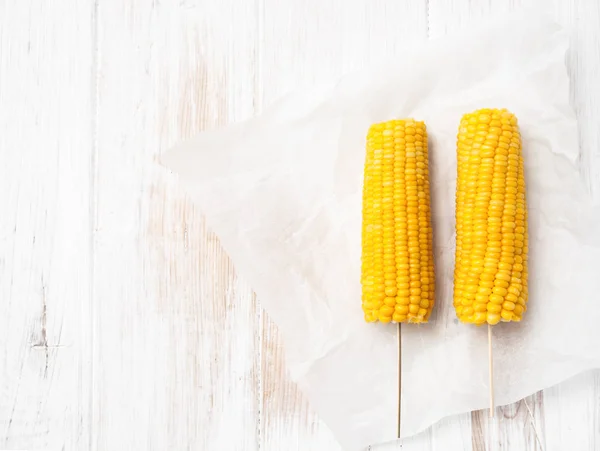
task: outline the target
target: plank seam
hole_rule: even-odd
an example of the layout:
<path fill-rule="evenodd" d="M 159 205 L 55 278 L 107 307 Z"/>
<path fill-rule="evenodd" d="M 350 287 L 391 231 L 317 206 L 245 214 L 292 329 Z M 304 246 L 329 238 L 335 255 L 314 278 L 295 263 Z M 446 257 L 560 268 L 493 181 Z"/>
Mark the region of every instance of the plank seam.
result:
<path fill-rule="evenodd" d="M 262 85 L 263 46 L 264 42 L 264 4 L 263 0 L 256 0 L 255 15 L 256 33 L 254 67 L 254 84 L 253 111 L 256 116 L 262 109 L 263 96 Z M 263 408 L 264 398 L 263 375 L 263 354 L 264 332 L 265 332 L 263 312 L 259 301 L 254 293 L 256 313 L 256 320 L 258 324 L 258 342 L 256 346 L 258 363 L 257 366 L 258 375 L 257 382 L 257 404 L 258 408 L 257 415 L 257 451 L 262 450 L 263 422 Z"/>
<path fill-rule="evenodd" d="M 262 382 L 263 373 L 262 362 L 262 348 L 264 333 L 263 320 L 261 308 L 258 302 L 255 303 L 256 311 L 256 316 L 258 323 L 258 342 L 256 347 L 257 349 L 257 368 L 258 372 L 257 383 L 258 410 L 257 415 L 257 451 L 261 451 L 263 415 L 263 410 L 264 390 Z"/>
<path fill-rule="evenodd" d="M 95 358 L 97 354 L 94 346 L 96 330 L 95 323 L 96 312 L 95 299 L 95 233 L 97 222 L 98 151 L 99 147 L 98 140 L 99 129 L 98 110 L 100 93 L 99 66 L 100 56 L 99 33 L 99 16 L 100 0 L 94 0 L 91 19 L 91 52 L 92 56 L 91 67 L 91 81 L 90 86 L 91 92 L 90 113 L 91 143 L 89 194 L 90 198 L 89 213 L 89 256 L 90 260 L 89 269 L 89 299 L 90 305 L 88 318 L 90 330 L 89 336 L 90 366 L 90 391 L 88 397 L 88 410 L 89 432 L 88 449 L 91 451 L 97 448 L 94 438 L 94 430 L 95 420 L 94 407 L 96 403 L 95 378 Z"/>
<path fill-rule="evenodd" d="M 426 24 L 427 28 L 426 33 L 428 40 L 430 37 L 430 0 L 426 0 Z"/>
<path fill-rule="evenodd" d="M 262 88 L 262 74 L 263 52 L 262 50 L 264 42 L 264 7 L 263 0 L 256 0 L 256 36 L 255 57 L 254 86 L 254 90 L 253 107 L 255 115 L 262 110 L 263 95 Z"/>

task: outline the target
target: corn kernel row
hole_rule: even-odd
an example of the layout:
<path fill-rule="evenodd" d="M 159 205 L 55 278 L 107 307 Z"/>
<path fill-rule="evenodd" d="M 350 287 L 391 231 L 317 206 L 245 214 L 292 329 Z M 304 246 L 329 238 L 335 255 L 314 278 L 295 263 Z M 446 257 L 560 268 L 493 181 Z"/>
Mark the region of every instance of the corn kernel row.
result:
<path fill-rule="evenodd" d="M 481 109 L 473 113 L 464 115 L 460 124 L 457 143 L 456 232 L 456 250 L 454 286 L 454 304 L 458 318 L 463 322 L 479 324 L 496 324 L 500 321 L 520 321 L 525 310 L 528 296 L 527 279 L 528 245 L 524 171 L 520 135 L 516 117 L 505 109 Z"/>
<path fill-rule="evenodd" d="M 430 203 L 427 135 L 424 123 L 411 120 L 393 120 L 371 126 L 367 138 L 367 151 L 364 169 L 362 246 L 362 305 L 366 322 L 427 322 L 434 304 L 434 281 Z"/>

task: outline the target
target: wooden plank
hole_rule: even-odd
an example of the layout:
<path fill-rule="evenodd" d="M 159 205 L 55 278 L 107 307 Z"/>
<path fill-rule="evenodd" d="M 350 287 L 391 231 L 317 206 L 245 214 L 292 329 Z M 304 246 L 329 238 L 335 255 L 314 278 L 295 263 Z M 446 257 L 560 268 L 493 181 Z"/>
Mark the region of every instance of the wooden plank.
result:
<path fill-rule="evenodd" d="M 544 419 L 546 443 L 543 451 L 557 451 L 567 449 L 586 451 L 597 450 L 600 446 L 600 371 L 596 370 L 581 374 L 561 384 L 545 390 L 545 410 L 546 414 Z"/>
<path fill-rule="evenodd" d="M 261 449 L 268 451 L 283 450 L 304 450 L 308 449 L 337 451 L 342 449 L 331 432 L 310 407 L 305 398 L 296 385 L 290 378 L 286 368 L 284 359 L 285 353 L 278 328 L 267 316 L 263 314 L 262 360 L 261 435 Z"/>
<path fill-rule="evenodd" d="M 600 132 L 596 126 L 600 117 L 600 91 L 595 81 L 600 71 L 598 55 L 600 48 L 600 5 L 596 2 L 588 2 L 584 0 L 556 1 L 551 2 L 535 0 L 471 2 L 467 0 L 430 0 L 430 28 L 432 36 L 442 36 L 478 19 L 529 8 L 551 15 L 571 32 L 571 49 L 567 56 L 567 67 L 571 80 L 571 98 L 579 120 L 581 148 L 581 172 L 591 191 L 598 192 L 599 153 Z M 486 443 L 492 440 L 491 449 L 510 445 L 510 449 L 536 450 L 541 449 L 594 449 L 592 445 L 598 441 L 598 428 L 593 426 L 592 420 L 598 418 L 598 408 L 597 403 L 591 407 L 589 402 L 598 391 L 598 380 L 593 376 L 579 378 L 579 385 L 566 383 L 539 393 L 520 402 L 500 409 L 501 415 L 489 422 L 486 411 L 473 412 L 473 450 L 483 450 Z M 580 447 L 566 441 L 572 436 L 577 436 Z"/>
<path fill-rule="evenodd" d="M 97 205 L 94 270 L 94 297 L 96 308 L 95 399 L 93 448 L 100 450 L 125 449 L 153 450 L 184 449 L 255 451 L 258 442 L 259 324 L 254 296 L 248 285 L 239 278 L 215 236 L 204 224 L 201 215 L 177 186 L 176 181 L 154 163 L 156 156 L 171 145 L 197 132 L 253 115 L 254 62 L 256 37 L 256 9 L 253 2 L 226 1 L 198 1 L 124 2 L 117 0 L 103 0 L 99 7 L 99 47 Z"/>
<path fill-rule="evenodd" d="M 544 410 L 544 397 L 541 391 L 536 394 L 528 397 L 516 403 L 496 409 L 494 418 L 489 418 L 489 410 L 476 411 L 471 413 L 472 425 L 472 451 L 492 451 L 504 449 L 509 445 L 515 449 L 542 451 L 545 443 Z"/>
<path fill-rule="evenodd" d="M 396 449 L 404 451 L 429 451 L 433 450 L 448 451 L 471 451 L 471 429 L 477 425 L 471 425 L 471 415 L 468 413 L 443 419 L 422 433 L 412 437 L 403 440 L 401 445 Z M 384 447 L 381 451 L 387 451 Z M 394 449 L 390 447 L 390 451 Z"/>
<path fill-rule="evenodd" d="M 429 21 L 430 37 L 437 38 L 459 31 L 470 24 L 476 24 L 479 20 L 495 16 L 506 15 L 526 8 L 539 7 L 539 11 L 547 11 L 552 9 L 552 6 L 543 6 L 551 3 L 542 1 L 536 4 L 536 0 L 491 0 L 474 2 L 467 0 L 429 0 Z"/>
<path fill-rule="evenodd" d="M 261 45 L 259 49 L 260 73 L 257 101 L 259 109 L 263 109 L 280 96 L 297 88 L 336 81 L 343 74 L 363 67 L 372 62 L 397 55 L 402 48 L 427 40 L 427 10 L 424 2 L 399 2 L 388 0 L 361 0 L 350 2 L 340 0 L 321 2 L 317 0 L 285 2 L 273 0 L 261 0 Z M 284 356 L 278 329 L 265 314 L 262 354 L 263 358 L 263 392 L 261 449 L 272 450 L 320 449 L 335 450 L 340 449 L 328 428 L 311 409 L 305 397 L 297 388 L 285 369 Z M 404 449 L 416 450 L 418 446 L 429 446 L 429 437 L 421 436 L 413 441 L 414 447 Z"/>
<path fill-rule="evenodd" d="M 497 409 L 496 415 L 493 419 L 489 418 L 487 409 L 471 413 L 471 446 L 474 451 L 489 451 L 509 446 L 513 449 L 532 450 L 537 448 L 536 440 L 532 438 L 530 432 L 534 430 L 529 425 L 529 421 L 538 422 L 543 415 L 543 394 L 539 393 L 536 397 L 530 397 L 528 405 L 534 403 L 531 412 L 531 419 L 528 410 L 524 408 L 526 400 L 515 404 Z M 510 13 L 528 5 L 526 1 L 512 1 L 508 2 L 499 0 L 484 2 L 471 2 L 467 0 L 431 0 L 429 4 L 430 18 L 429 28 L 432 37 L 440 37 L 459 30 L 484 18 Z"/>
<path fill-rule="evenodd" d="M 434 450 L 447 451 L 467 451 L 476 450 L 486 451 L 485 447 L 479 448 L 472 447 L 472 437 L 471 430 L 477 428 L 477 424 L 472 425 L 470 412 L 443 419 L 425 431 L 414 436 L 395 442 L 381 444 L 372 446 L 370 451 L 430 451 Z"/>
<path fill-rule="evenodd" d="M 55 3 L 33 1 L 3 2 L 0 6 L 0 192 L 0 314 L 0 449 L 83 449 L 88 445 L 90 425 L 90 375 L 87 364 L 91 346 L 90 321 L 90 209 L 89 205 L 92 145 L 91 121 L 92 11 L 89 4 L 71 0 Z"/>
<path fill-rule="evenodd" d="M 419 1 L 399 2 L 391 0 L 357 0 L 350 2 L 339 0 L 324 2 L 317 0 L 282 2 L 275 0 L 261 0 L 261 13 L 260 86 L 257 102 L 261 109 L 282 95 L 301 86 L 309 86 L 336 81 L 343 74 L 364 67 L 369 63 L 396 55 L 409 45 L 427 40 L 427 5 Z"/>
<path fill-rule="evenodd" d="M 554 0 L 553 14 L 556 20 L 565 26 L 570 33 L 570 47 L 567 57 L 567 66 L 571 82 L 571 102 L 578 116 L 581 154 L 580 159 L 580 170 L 591 192 L 598 196 L 600 192 L 600 130 L 597 126 L 600 116 L 600 87 L 597 82 L 600 72 L 600 3 L 586 0 L 576 0 L 564 1 Z"/>
<path fill-rule="evenodd" d="M 570 34 L 570 48 L 567 54 L 567 68 L 571 82 L 571 103 L 577 114 L 578 119 L 580 146 L 580 171 L 591 192 L 597 197 L 600 192 L 600 130 L 597 125 L 600 121 L 600 89 L 597 80 L 600 75 L 600 3 L 583 0 L 560 1 L 554 0 L 552 9 L 549 10 L 557 21 L 567 28 Z M 586 373 L 544 391 L 544 416 L 546 444 L 544 451 L 555 451 L 566 449 L 589 451 L 598 449 L 600 445 L 600 373 L 596 371 Z"/>
<path fill-rule="evenodd" d="M 580 162 L 581 172 L 590 190 L 596 194 L 600 191 L 600 130 L 595 126 L 600 115 L 600 88 L 596 82 L 600 71 L 600 3 L 584 0 L 551 0 L 491 0 L 484 2 L 474 2 L 467 0 L 429 0 L 431 36 L 435 37 L 444 35 L 451 31 L 458 30 L 464 25 L 482 18 L 519 11 L 526 9 L 535 10 L 548 15 L 565 27 L 570 34 L 570 49 L 567 55 L 567 68 L 571 81 L 571 100 L 578 117 L 580 132 L 580 143 L 582 150 Z"/>
<path fill-rule="evenodd" d="M 528 423 L 529 416 L 522 414 L 525 410 L 523 402 L 497 409 L 494 419 L 489 419 L 489 410 L 482 410 L 471 413 L 470 449 L 474 451 L 490 451 L 510 446 L 510 449 L 529 450 L 535 449 L 536 442 L 531 440 Z M 500 15 L 508 14 L 526 6 L 527 0 L 519 1 L 513 1 L 495 0 L 483 2 L 472 2 L 468 0 L 429 0 L 429 25 L 430 35 L 435 39 L 463 29 L 471 24 L 475 24 L 482 19 Z M 535 403 L 532 412 L 543 418 L 543 396 L 540 392 L 535 399 L 540 401 Z M 534 417 L 535 422 L 540 418 Z"/>

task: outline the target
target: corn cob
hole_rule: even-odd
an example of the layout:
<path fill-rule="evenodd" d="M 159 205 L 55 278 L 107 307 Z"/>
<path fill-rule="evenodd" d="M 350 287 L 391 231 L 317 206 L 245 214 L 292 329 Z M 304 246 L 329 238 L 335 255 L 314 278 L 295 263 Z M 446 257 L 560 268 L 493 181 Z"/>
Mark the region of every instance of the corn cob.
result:
<path fill-rule="evenodd" d="M 487 323 L 493 325 L 501 321 L 520 321 L 525 310 L 528 297 L 528 272 L 527 267 L 528 253 L 527 216 L 524 173 L 520 134 L 516 116 L 504 109 L 482 109 L 462 116 L 457 141 L 457 164 L 458 172 L 456 194 L 456 255 L 454 279 L 454 305 L 458 317 L 462 322 L 480 324 Z"/>
<path fill-rule="evenodd" d="M 362 264 L 361 273 L 363 310 L 366 322 L 427 322 L 434 304 L 434 277 L 431 226 L 427 137 L 425 123 L 408 120 L 393 120 L 370 126 L 367 138 L 366 158 L 364 170 L 362 242 Z"/>

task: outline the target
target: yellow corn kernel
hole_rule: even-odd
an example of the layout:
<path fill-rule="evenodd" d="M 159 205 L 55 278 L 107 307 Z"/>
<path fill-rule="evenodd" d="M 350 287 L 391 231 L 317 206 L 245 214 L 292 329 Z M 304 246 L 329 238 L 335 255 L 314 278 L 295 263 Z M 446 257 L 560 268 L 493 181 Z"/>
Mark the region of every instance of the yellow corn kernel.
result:
<path fill-rule="evenodd" d="M 395 307 L 396 303 L 396 301 L 394 297 L 387 297 L 384 299 L 384 303 L 386 306 Z"/>
<path fill-rule="evenodd" d="M 377 318 L 375 314 L 371 311 L 365 311 L 364 317 L 366 322 L 373 322 L 377 321 Z"/>
<path fill-rule="evenodd" d="M 409 308 L 407 305 L 397 304 L 395 307 L 395 312 L 399 314 L 404 315 L 408 314 L 409 310 Z"/>
<path fill-rule="evenodd" d="M 395 322 L 405 322 L 407 318 L 407 316 L 399 313 L 394 313 L 392 317 L 392 320 Z"/>
<path fill-rule="evenodd" d="M 488 324 L 494 325 L 500 322 L 501 318 L 500 314 L 491 312 L 488 312 L 487 316 L 487 320 Z"/>
<path fill-rule="evenodd" d="M 490 302 L 490 303 L 487 304 L 487 311 L 493 313 L 500 313 L 502 310 L 502 306 L 498 304 L 495 304 Z"/>
<path fill-rule="evenodd" d="M 456 229 L 456 252 L 454 278 L 454 304 L 458 318 L 463 322 L 496 324 L 500 321 L 519 321 L 526 309 L 527 295 L 527 274 L 528 244 L 524 170 L 520 135 L 516 117 L 506 109 L 482 109 L 463 116 L 460 123 L 457 143 Z"/>
<path fill-rule="evenodd" d="M 394 308 L 387 305 L 383 306 L 379 309 L 379 315 L 382 316 L 390 316 L 394 313 L 395 309 Z"/>
<path fill-rule="evenodd" d="M 409 120 L 394 120 L 372 125 L 367 136 L 363 191 L 362 257 L 361 265 L 362 305 L 366 321 L 397 322 L 427 322 L 434 305 L 434 284 L 428 155 L 425 123 Z"/>

